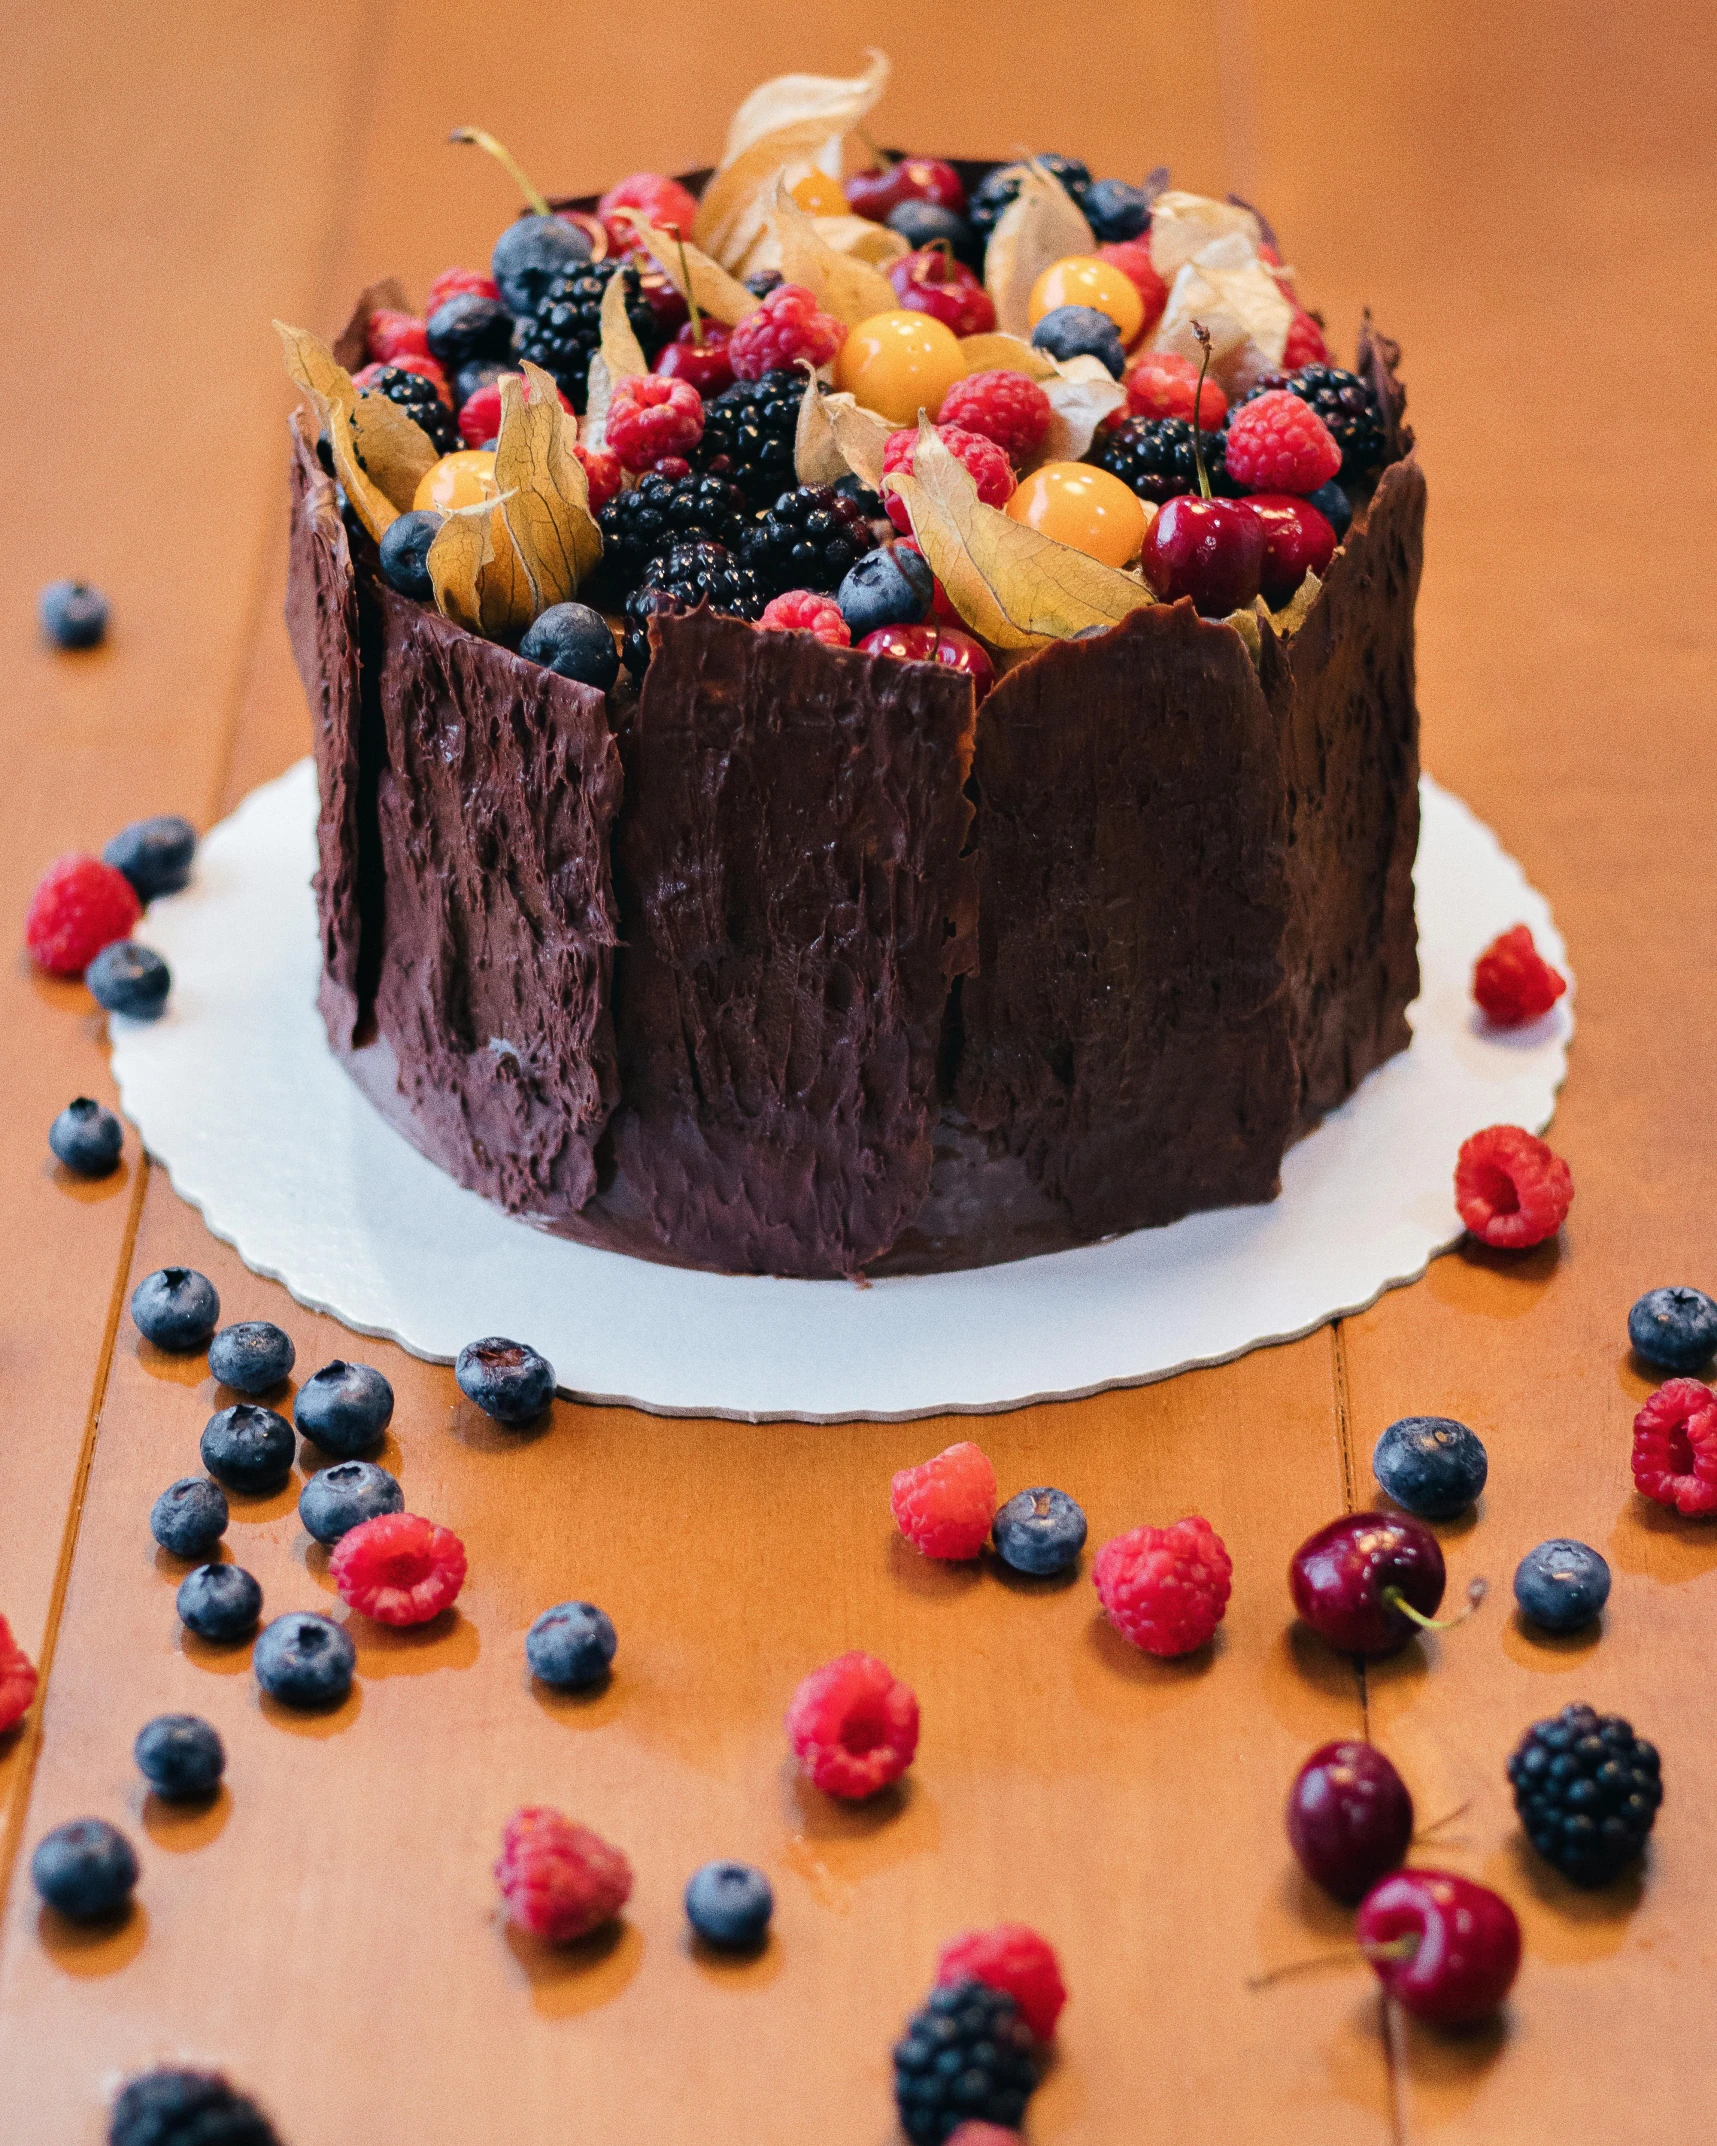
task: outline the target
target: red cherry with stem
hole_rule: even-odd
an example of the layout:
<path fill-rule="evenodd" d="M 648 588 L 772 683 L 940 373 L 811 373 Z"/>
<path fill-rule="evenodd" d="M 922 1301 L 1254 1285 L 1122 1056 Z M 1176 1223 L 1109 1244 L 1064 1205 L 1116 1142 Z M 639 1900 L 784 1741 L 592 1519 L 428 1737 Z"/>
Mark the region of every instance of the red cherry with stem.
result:
<path fill-rule="evenodd" d="M 1412 1868 L 1386 1877 L 1365 1896 L 1356 1913 L 1356 1938 L 1386 1991 L 1414 2016 L 1442 2026 L 1464 2026 L 1485 2018 L 1503 2002 L 1519 1970 L 1521 1929 L 1511 1905 L 1495 1892 L 1459 1875 Z"/>
<path fill-rule="evenodd" d="M 1340 1900 L 1356 1902 L 1386 1873 L 1402 1863 L 1412 1838 L 1414 1813 L 1411 1796 L 1398 1772 L 1383 1753 L 1364 1741 L 1336 1741 L 1321 1746 L 1303 1763 L 1290 1790 L 1286 1812 L 1287 1833 L 1294 1853 L 1309 1876 Z"/>
<path fill-rule="evenodd" d="M 692 323 L 688 321 L 675 338 L 658 352 L 652 368 L 656 373 L 686 380 L 695 387 L 706 402 L 732 384 L 734 377 L 726 347 L 728 328 L 705 318 L 702 324 L 703 342 L 695 340 Z"/>
<path fill-rule="evenodd" d="M 1368 1657 L 1393 1652 L 1413 1636 L 1415 1628 L 1436 1627 L 1434 1614 L 1443 1597 L 1446 1574 L 1441 1550 L 1431 1530 L 1408 1515 L 1367 1512 L 1341 1516 L 1313 1534 L 1294 1552 L 1289 1573 L 1293 1601 L 1299 1616 L 1335 1649 Z M 1483 1582 L 1475 1582 L 1470 1594 L 1472 1607 L 1483 1592 Z"/>
<path fill-rule="evenodd" d="M 1297 591 L 1308 572 L 1324 575 L 1338 543 L 1333 524 L 1304 498 L 1286 494 L 1258 494 L 1247 497 L 1243 503 L 1265 526 L 1265 545 L 1260 591 L 1272 610 L 1288 602 Z"/>
<path fill-rule="evenodd" d="M 912 156 L 894 159 L 881 150 L 860 131 L 860 136 L 876 160 L 876 169 L 846 178 L 843 189 L 850 209 L 859 216 L 884 223 L 893 209 L 908 201 L 925 201 L 963 215 L 967 197 L 958 173 L 944 160 Z"/>
<path fill-rule="evenodd" d="M 1212 347 L 1209 332 L 1196 322 L 1192 325 L 1204 351 L 1191 419 L 1199 496 L 1174 496 L 1163 505 L 1147 530 L 1141 552 L 1141 568 L 1154 593 L 1165 602 L 1189 596 L 1202 616 L 1218 618 L 1251 605 L 1260 591 L 1265 545 L 1265 524 L 1241 502 L 1213 499 L 1202 452 L 1199 416 Z"/>
<path fill-rule="evenodd" d="M 996 327 L 996 306 L 977 275 L 969 268 L 955 260 L 946 241 L 938 241 L 917 252 L 907 254 L 890 264 L 886 272 L 904 309 L 923 312 L 941 321 L 958 337 L 990 333 Z"/>
<path fill-rule="evenodd" d="M 955 627 L 927 624 L 878 627 L 857 644 L 863 652 L 906 660 L 938 663 L 971 676 L 980 702 L 995 682 L 995 667 L 989 655 L 975 639 Z"/>

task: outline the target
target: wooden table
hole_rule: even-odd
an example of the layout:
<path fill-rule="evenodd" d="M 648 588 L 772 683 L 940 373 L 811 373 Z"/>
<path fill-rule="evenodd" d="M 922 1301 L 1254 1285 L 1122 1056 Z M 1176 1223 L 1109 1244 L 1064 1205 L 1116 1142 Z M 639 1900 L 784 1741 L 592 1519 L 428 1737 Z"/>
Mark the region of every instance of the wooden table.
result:
<path fill-rule="evenodd" d="M 559 1405 L 541 1436 L 497 1434 L 438 1369 L 349 1336 L 244 1269 L 129 1144 L 117 1178 L 79 1186 L 47 1158 L 44 1128 L 72 1093 L 111 1095 L 101 1021 L 81 989 L 5 965 L 0 1326 L 0 1606 L 46 1674 L 43 1702 L 0 1748 L 0 2133 L 39 2146 L 95 2142 L 114 2081 L 162 2058 L 220 2063 L 267 2101 L 295 2146 L 891 2138 L 887 2053 L 947 1934 L 1008 1915 L 1053 1935 L 1074 1996 L 1029 2128 L 1041 2142 L 1659 2142 L 1702 2135 L 1717 2069 L 1707 2022 L 1717 1931 L 1717 1755 L 1708 1688 L 1717 1534 L 1642 1506 L 1628 1480 L 1629 1419 L 1647 1389 L 1624 1347 L 1627 1304 L 1660 1280 L 1712 1283 L 1715 679 L 1709 546 L 1717 441 L 1701 376 L 1713 341 L 1713 21 L 1687 2 L 1378 6 L 900 6 L 794 22 L 759 4 L 658 13 L 358 0 L 14 11 L 0 185 L 10 211 L 3 341 L 12 574 L 0 621 L 9 780 L 0 908 L 13 934 L 40 867 L 148 810 L 212 821 L 305 750 L 309 729 L 281 627 L 286 390 L 269 316 L 333 327 L 370 277 L 480 259 L 512 200 L 491 166 L 442 145 L 453 123 L 492 125 L 551 189 L 705 161 L 742 93 L 782 65 L 850 69 L 862 35 L 896 55 L 888 134 L 948 152 L 1048 146 L 1262 202 L 1345 344 L 1364 300 L 1400 339 L 1433 502 L 1420 636 L 1426 764 L 1486 815 L 1555 903 L 1579 974 L 1579 1042 L 1555 1136 L 1580 1190 L 1561 1243 L 1513 1260 L 1464 1252 L 1337 1329 L 1169 1384 L 972 1423 L 753 1429 Z M 470 1545 L 472 1576 L 448 1631 L 360 1634 L 357 1693 L 328 1720 L 260 1705 L 246 1661 L 182 1635 L 147 1505 L 194 1458 L 213 1383 L 142 1344 L 123 1309 L 137 1277 L 171 1260 L 208 1271 L 226 1312 L 285 1324 L 304 1372 L 345 1351 L 381 1364 L 399 1395 L 384 1462 Z M 1363 1969 L 1248 1991 L 1249 1973 L 1331 1945 L 1344 1923 L 1297 1878 L 1279 1824 L 1284 1787 L 1309 1746 L 1362 1729 L 1392 1752 L 1428 1816 L 1471 1799 L 1434 1857 L 1502 1888 L 1522 1914 L 1527 1959 L 1503 2024 L 1454 2040 L 1387 2023 Z M 1007 1484 L 1056 1481 L 1087 1504 L 1096 1542 L 1140 1520 L 1207 1513 L 1235 1556 L 1235 1598 L 1211 1657 L 1156 1666 L 1104 1628 L 1086 1582 L 1047 1590 L 924 1563 L 891 1538 L 888 1472 L 975 1431 Z M 1494 1581 L 1478 1622 L 1358 1677 L 1292 1628 L 1283 1568 L 1303 1533 L 1370 1492 L 1369 1445 L 1393 1416 L 1451 1412 L 1486 1438 L 1493 1474 L 1477 1520 L 1444 1531 L 1454 1577 Z M 1624 1711 L 1662 1744 L 1669 1795 L 1642 1878 L 1581 1897 L 1523 1853 L 1501 1768 L 1522 1727 L 1574 1697 Z M 778 1722 L 803 1670 L 862 1642 L 917 1686 L 926 1728 L 909 1792 L 882 1812 L 835 1812 L 793 1783 Z M 563 1805 L 626 1847 L 639 1883 L 619 1936 L 555 1960 L 500 1928 L 488 1869 L 505 1815 L 534 1799 Z M 144 1858 L 138 1908 L 120 1933 L 80 1939 L 37 1908 L 25 1858 L 49 1825 L 91 1811 L 126 1826 Z M 1514 1621 L 1506 1583 L 1521 1553 L 1554 1532 L 1593 1541 L 1616 1571 L 1603 1634 L 1547 1644 Z M 776 1936 L 758 1962 L 722 1967 L 688 1949 L 678 1898 L 688 1870 L 716 1853 L 756 1859 L 777 1881 Z M 572 1593 L 602 1601 L 623 1635 L 614 1684 L 588 1703 L 533 1692 L 521 1640 L 537 1610 Z M 204 1712 L 229 1743 L 229 1784 L 211 1811 L 179 1816 L 143 1797 L 130 1740 L 163 1709 Z M 276 1610 L 330 1600 L 325 1562 L 295 1521 L 297 1481 L 276 1499 L 239 1502 L 229 1540 Z M 37 645 L 34 590 L 72 571 L 111 593 L 111 646 L 71 661 Z"/>

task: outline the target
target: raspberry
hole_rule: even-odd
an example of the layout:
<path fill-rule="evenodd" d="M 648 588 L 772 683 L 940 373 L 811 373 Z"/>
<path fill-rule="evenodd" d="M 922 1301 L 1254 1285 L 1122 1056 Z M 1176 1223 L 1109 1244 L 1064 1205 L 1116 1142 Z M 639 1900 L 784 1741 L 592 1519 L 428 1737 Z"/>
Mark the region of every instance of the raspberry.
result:
<path fill-rule="evenodd" d="M 428 355 L 426 322 L 418 316 L 395 309 L 381 308 L 370 314 L 367 329 L 367 349 L 370 360 L 382 363 L 397 363 L 401 355 Z"/>
<path fill-rule="evenodd" d="M 1019 2146 L 1020 2135 L 1017 2130 L 976 2120 L 966 2120 L 947 2136 L 946 2146 Z"/>
<path fill-rule="evenodd" d="M 891 1483 L 891 1507 L 900 1532 L 924 1555 L 942 1559 L 961 1560 L 976 1557 L 985 1542 L 997 1502 L 997 1481 L 991 1461 L 975 1443 L 960 1441 L 924 1464 L 896 1472 Z"/>
<path fill-rule="evenodd" d="M 604 443 L 626 469 L 638 475 L 651 470 L 660 459 L 696 445 L 703 435 L 703 401 L 695 388 L 680 378 L 655 374 L 620 379 L 613 391 Z"/>
<path fill-rule="evenodd" d="M 640 211 L 655 227 L 676 229 L 689 240 L 697 212 L 697 199 L 678 181 L 657 173 L 640 172 L 623 179 L 601 196 L 596 209 L 616 250 L 623 252 L 637 245 L 637 233 L 631 224 L 613 213 L 622 207 Z"/>
<path fill-rule="evenodd" d="M 1565 979 L 1538 955 L 1530 929 L 1522 923 L 1498 936 L 1476 961 L 1473 980 L 1474 998 L 1488 1019 L 1496 1025 L 1510 1027 L 1532 1022 L 1548 1011 L 1567 988 Z"/>
<path fill-rule="evenodd" d="M 940 421 L 989 440 L 1001 449 L 1015 468 L 1023 467 L 1043 446 L 1053 413 L 1045 391 L 1024 374 L 1009 369 L 974 373 L 955 383 L 942 400 Z"/>
<path fill-rule="evenodd" d="M 492 277 L 475 270 L 453 267 L 441 271 L 430 284 L 424 303 L 425 320 L 450 298 L 468 294 L 493 299 L 500 298 L 499 287 Z"/>
<path fill-rule="evenodd" d="M 328 1568 L 343 1601 L 380 1622 L 400 1626 L 426 1622 L 455 1600 L 466 1576 L 467 1564 L 463 1543 L 447 1529 L 418 1516 L 398 1512 L 381 1514 L 350 1529 L 333 1549 Z"/>
<path fill-rule="evenodd" d="M 1113 242 L 1098 246 L 1098 256 L 1120 270 L 1134 283 L 1144 304 L 1145 312 L 1140 334 L 1148 334 L 1155 326 L 1166 307 L 1168 290 L 1152 263 L 1148 237 L 1135 240 Z"/>
<path fill-rule="evenodd" d="M 1297 307 L 1289 328 L 1280 368 L 1285 372 L 1293 372 L 1308 364 L 1328 364 L 1329 354 L 1321 328 L 1311 314 Z"/>
<path fill-rule="evenodd" d="M 1201 395 L 1198 389 L 1199 367 L 1178 354 L 1150 352 L 1134 360 L 1124 377 L 1130 415 L 1156 419 L 1173 417 L 1191 423 L 1196 396 L 1202 430 L 1216 430 L 1221 426 L 1228 409 L 1227 399 L 1218 384 L 1206 377 Z"/>
<path fill-rule="evenodd" d="M 1535 1245 L 1556 1234 L 1575 1195 L 1569 1168 L 1545 1143 L 1519 1127 L 1502 1125 L 1487 1128 L 1471 1136 L 1460 1148 L 1455 1174 L 1455 1201 L 1465 1227 L 1485 1245 L 1518 1250 Z"/>
<path fill-rule="evenodd" d="M 758 308 L 733 327 L 726 345 L 736 381 L 757 381 L 771 371 L 795 368 L 801 359 L 819 368 L 833 360 L 848 334 L 845 324 L 819 309 L 811 292 L 800 286 L 781 283 L 767 294 Z"/>
<path fill-rule="evenodd" d="M 33 1701 L 38 1681 L 36 1670 L 14 1638 L 4 1617 L 0 1617 L 0 1733 L 4 1733 L 20 1720 Z"/>
<path fill-rule="evenodd" d="M 468 448 L 477 449 L 498 436 L 501 416 L 501 391 L 498 378 L 478 388 L 467 398 L 459 413 L 458 427 L 462 442 Z M 561 406 L 569 415 L 574 414 L 571 403 L 564 393 L 560 393 Z"/>
<path fill-rule="evenodd" d="M 878 1658 L 856 1650 L 835 1658 L 806 1677 L 795 1692 L 786 1715 L 786 1727 L 795 1756 L 813 1785 L 831 1795 L 855 1801 L 872 1795 L 899 1778 L 910 1764 L 918 1743 L 919 1711 L 915 1694 Z"/>
<path fill-rule="evenodd" d="M 936 1979 L 939 1986 L 974 1980 L 1012 1996 L 1032 2034 L 1040 2041 L 1050 2041 L 1067 1996 L 1053 1948 L 1038 1933 L 1023 1924 L 1003 1923 L 989 1930 L 966 1932 L 943 1947 L 938 1957 Z"/>
<path fill-rule="evenodd" d="M 1690 1518 L 1717 1511 L 1717 1393 L 1694 1378 L 1671 1378 L 1648 1400 L 1635 1417 L 1632 1458 L 1635 1487 L 1645 1496 Z"/>
<path fill-rule="evenodd" d="M 981 503 L 1000 508 L 1015 489 L 1015 475 L 1004 451 L 991 440 L 955 425 L 936 425 L 936 435 L 973 477 Z M 917 437 L 915 429 L 902 429 L 890 435 L 885 445 L 883 475 L 912 474 Z M 903 534 L 910 534 L 910 520 L 904 500 L 888 492 L 885 503 L 889 517 Z"/>
<path fill-rule="evenodd" d="M 618 458 L 603 448 L 588 448 L 581 444 L 574 444 L 573 451 L 585 472 L 589 494 L 589 509 L 593 515 L 616 498 L 622 490 L 623 474 Z"/>
<path fill-rule="evenodd" d="M 1093 1571 L 1094 1585 L 1110 1621 L 1135 1645 L 1153 1656 L 1170 1657 L 1190 1652 L 1210 1639 L 1223 1616 L 1230 1592 L 1232 1565 L 1224 1545 L 1205 1519 L 1193 1515 L 1164 1530 L 1143 1525 L 1107 1543 L 1097 1555 Z"/>
<path fill-rule="evenodd" d="M 794 590 L 775 597 L 765 607 L 758 625 L 764 630 L 807 631 L 832 648 L 851 646 L 851 633 L 834 598 L 814 591 Z"/>
<path fill-rule="evenodd" d="M 73 854 L 59 858 L 43 875 L 31 899 L 25 922 L 25 943 L 36 964 L 53 975 L 80 975 L 94 956 L 110 943 L 126 939 L 142 914 L 141 904 L 128 880 L 116 868 L 87 855 Z"/>
<path fill-rule="evenodd" d="M 494 1871 L 511 1921 L 524 1930 L 555 1943 L 567 1943 L 589 1934 L 614 1918 L 630 1896 L 634 1879 L 627 1858 L 593 1831 L 549 1807 L 523 1807 L 508 1821 Z"/>
<path fill-rule="evenodd" d="M 429 355 L 407 352 L 389 362 L 396 370 L 417 375 L 431 382 L 441 400 L 451 409 L 452 397 L 446 375 L 438 360 Z M 352 376 L 354 387 L 361 391 L 376 386 L 385 367 L 371 363 Z"/>
<path fill-rule="evenodd" d="M 1308 494 L 1335 477 L 1342 465 L 1341 450 L 1315 411 L 1287 389 L 1272 389 L 1246 402 L 1228 425 L 1226 463 L 1230 476 L 1250 490 Z"/>

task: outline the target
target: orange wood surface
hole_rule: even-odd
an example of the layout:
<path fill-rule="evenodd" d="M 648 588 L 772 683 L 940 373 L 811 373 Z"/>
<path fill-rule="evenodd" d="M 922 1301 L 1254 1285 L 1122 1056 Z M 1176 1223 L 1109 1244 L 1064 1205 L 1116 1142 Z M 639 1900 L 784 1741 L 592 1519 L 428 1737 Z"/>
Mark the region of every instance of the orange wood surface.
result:
<path fill-rule="evenodd" d="M 1703 2136 L 1717 2071 L 1705 2022 L 1717 1922 L 1717 1748 L 1707 1696 L 1717 1534 L 1640 1506 L 1627 1476 L 1628 1421 L 1647 1388 L 1624 1348 L 1626 1304 L 1663 1279 L 1713 1285 L 1714 643 L 1705 585 L 1717 446 L 1698 383 L 1717 329 L 1709 278 L 1716 31 L 1695 6 L 1266 4 L 905 7 L 795 20 L 746 0 L 651 21 L 581 5 L 132 5 L 14 12 L 0 181 L 7 212 L 1 415 L 15 531 L 0 650 L 8 779 L 0 906 L 14 929 L 42 864 L 147 810 L 182 810 L 205 826 L 306 749 L 309 728 L 283 636 L 285 389 L 269 316 L 335 327 L 364 281 L 479 258 L 511 202 L 500 176 L 443 139 L 461 121 L 493 126 L 552 191 L 708 160 L 744 91 L 783 67 L 850 69 L 867 41 L 894 54 L 888 136 L 955 153 L 1050 147 L 1261 202 L 1343 341 L 1366 300 L 1399 339 L 1433 502 L 1419 636 L 1426 765 L 1488 818 L 1554 902 L 1579 977 L 1579 1035 L 1554 1137 L 1580 1188 L 1561 1246 L 1514 1260 L 1459 1253 L 1337 1330 L 1164 1385 L 987 1421 L 810 1429 L 676 1422 L 558 1404 L 540 1434 L 499 1434 L 458 1397 L 450 1372 L 350 1336 L 243 1269 L 129 1141 L 120 1177 L 80 1187 L 45 1156 L 44 1127 L 72 1093 L 111 1094 L 101 1021 L 82 990 L 0 964 L 0 1607 L 47 1673 L 37 1710 L 0 1745 L 0 2139 L 95 2146 L 115 2080 L 162 2058 L 220 2064 L 267 2102 L 290 2143 L 891 2139 L 887 2050 L 954 1929 L 1016 1915 L 1055 1938 L 1074 1995 L 1027 2134 L 1047 2146 L 1644 2143 Z M 470 1546 L 472 1577 L 449 1622 L 401 1637 L 357 1620 L 359 1685 L 333 1717 L 305 1721 L 258 1701 L 247 1657 L 183 1637 L 146 1515 L 218 1400 L 205 1368 L 154 1353 L 122 1314 L 135 1279 L 170 1260 L 209 1272 L 229 1317 L 272 1316 L 295 1336 L 301 1374 L 342 1352 L 380 1363 L 399 1397 L 384 1463 Z M 1425 1817 L 1471 1805 L 1421 1856 L 1497 1884 L 1523 1916 L 1527 1959 L 1497 2028 L 1441 2039 L 1388 2019 L 1363 1969 L 1247 1990 L 1247 1975 L 1339 1942 L 1344 1919 L 1298 1880 L 1279 1826 L 1283 1790 L 1310 1745 L 1365 1724 L 1401 1764 Z M 1234 1603 L 1210 1657 L 1154 1666 L 1107 1632 L 1089 1590 L 930 1567 L 892 1540 L 887 1474 L 961 1434 L 981 1437 L 1005 1484 L 1059 1481 L 1087 1504 L 1094 1536 L 1202 1510 L 1235 1556 Z M 1443 1531 L 1453 1573 L 1494 1583 L 1477 1620 L 1360 1678 L 1291 1626 L 1283 1568 L 1304 1532 L 1370 1492 L 1369 1446 L 1394 1415 L 1455 1413 L 1488 1441 L 1492 1479 L 1476 1518 Z M 1522 1852 L 1501 1765 L 1524 1724 L 1575 1697 L 1628 1713 L 1663 1748 L 1668 1799 L 1639 1879 L 1578 1897 Z M 851 1644 L 879 1651 L 919 1690 L 926 1729 L 908 1789 L 879 1809 L 842 1813 L 794 1785 L 778 1719 L 803 1670 Z M 639 1882 L 619 1935 L 557 1958 L 503 1932 L 488 1873 L 501 1821 L 531 1800 L 558 1803 L 626 1848 Z M 126 1826 L 144 1861 L 137 1908 L 121 1931 L 80 1937 L 36 1906 L 25 1858 L 44 1829 L 89 1811 Z M 1515 1622 L 1506 1582 L 1523 1550 L 1557 1532 L 1594 1542 L 1616 1572 L 1602 1634 L 1547 1645 Z M 760 1861 L 777 1884 L 776 1933 L 759 1961 L 723 1966 L 687 1946 L 678 1894 L 691 1867 L 716 1853 Z M 524 1673 L 523 1631 L 539 1608 L 573 1593 L 605 1603 L 622 1635 L 615 1681 L 592 1701 L 546 1698 Z M 228 1784 L 212 1811 L 176 1815 L 143 1796 L 130 1740 L 164 1709 L 205 1712 L 229 1744 Z M 334 1600 L 292 1506 L 237 1498 L 228 1549 L 262 1580 L 269 1613 Z M 113 597 L 111 646 L 72 660 L 37 645 L 35 587 L 74 571 Z"/>

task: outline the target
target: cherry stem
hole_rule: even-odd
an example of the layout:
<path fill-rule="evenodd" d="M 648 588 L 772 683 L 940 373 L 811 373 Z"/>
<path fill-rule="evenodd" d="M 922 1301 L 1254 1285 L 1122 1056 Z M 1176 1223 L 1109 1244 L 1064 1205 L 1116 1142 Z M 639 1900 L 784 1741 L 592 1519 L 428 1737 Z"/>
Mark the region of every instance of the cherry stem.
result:
<path fill-rule="evenodd" d="M 1466 1814 L 1473 1806 L 1470 1798 L 1427 1825 L 1416 1830 L 1413 1837 L 1416 1842 L 1427 1840 L 1452 1823 Z"/>
<path fill-rule="evenodd" d="M 1325 1953 L 1304 1958 L 1247 1978 L 1246 1986 L 1251 1989 L 1261 1989 L 1296 1975 L 1363 1960 L 1371 1963 L 1410 1960 L 1417 1951 L 1420 1940 L 1416 1933 L 1408 1932 L 1393 1940 L 1375 1944 L 1356 1943 Z"/>
<path fill-rule="evenodd" d="M 1212 494 L 1201 446 L 1201 423 L 1202 391 L 1211 358 L 1212 339 L 1208 330 L 1195 320 L 1191 325 L 1193 333 L 1201 345 L 1202 357 L 1192 416 L 1192 432 L 1196 471 L 1201 498 L 1209 500 Z"/>
<path fill-rule="evenodd" d="M 552 214 L 549 202 L 534 185 L 513 156 L 497 138 L 481 129 L 462 127 L 453 130 L 449 137 L 451 143 L 477 146 L 500 162 L 518 186 L 532 212 L 542 217 Z"/>
<path fill-rule="evenodd" d="M 864 129 L 855 127 L 853 131 L 874 160 L 878 171 L 885 174 L 894 167 L 897 159 L 880 147 Z"/>
<path fill-rule="evenodd" d="M 673 236 L 677 248 L 693 334 L 693 345 L 701 349 L 704 344 L 702 314 L 695 297 L 687 259 L 684 238 L 677 223 L 664 226 Z"/>
<path fill-rule="evenodd" d="M 1424 1630 L 1449 1630 L 1462 1623 L 1476 1611 L 1488 1591 L 1488 1582 L 1480 1577 L 1469 1582 L 1467 1606 L 1450 1619 L 1438 1619 L 1427 1616 L 1407 1601 L 1399 1587 L 1389 1586 L 1382 1590 L 1381 1599 L 1386 1607 L 1401 1614 Z"/>

